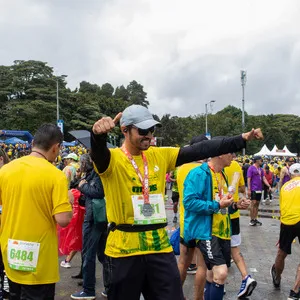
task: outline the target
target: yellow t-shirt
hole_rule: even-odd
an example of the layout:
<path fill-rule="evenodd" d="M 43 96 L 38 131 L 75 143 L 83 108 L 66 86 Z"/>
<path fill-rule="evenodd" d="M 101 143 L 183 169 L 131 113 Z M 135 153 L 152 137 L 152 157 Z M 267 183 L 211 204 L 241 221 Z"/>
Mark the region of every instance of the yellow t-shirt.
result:
<path fill-rule="evenodd" d="M 212 217 L 213 221 L 212 222 L 212 235 L 213 235 L 222 239 L 229 240 L 231 239 L 230 220 L 229 214 L 228 213 L 224 215 L 219 211 L 218 213 L 214 213 Z M 213 190 L 214 200 L 220 199 L 221 197 L 219 194 L 219 185 L 221 189 L 221 194 L 223 195 L 227 194 L 228 190 L 225 178 L 220 174 L 222 173 L 214 173 L 211 169 L 211 173 L 213 185 Z"/>
<path fill-rule="evenodd" d="M 281 214 L 280 219 L 283 224 L 288 225 L 293 225 L 299 222 L 300 220 L 300 200 L 299 202 L 300 194 L 300 177 L 295 177 L 289 181 L 284 184 L 281 189 L 280 196 L 280 208 Z"/>
<path fill-rule="evenodd" d="M 68 199 L 67 180 L 64 174 L 54 166 L 43 158 L 39 158 L 32 156 L 26 156 L 8 163 L 0 169 L 0 203 L 3 209 L 2 213 L 1 228 L 1 247 L 5 269 L 8 278 L 14 282 L 21 284 L 47 284 L 59 282 L 58 255 L 57 229 L 54 215 L 59 213 L 73 211 Z M 33 272 L 21 271 L 9 268 L 7 254 L 8 246 L 8 239 L 40 243 L 40 248 L 36 271 Z"/>
<path fill-rule="evenodd" d="M 186 177 L 190 171 L 196 167 L 202 165 L 199 163 L 194 162 L 192 163 L 188 163 L 183 165 L 178 168 L 177 175 L 177 180 L 179 196 L 179 200 L 180 218 L 180 234 L 181 238 L 184 238 L 183 234 L 184 232 L 184 211 L 183 198 L 184 182 Z"/>
<path fill-rule="evenodd" d="M 113 222 L 117 224 L 134 224 L 134 214 L 132 200 L 132 196 L 138 195 L 142 195 L 142 185 L 137 174 L 130 161 L 120 148 L 110 149 L 111 155 L 111 159 L 108 169 L 100 175 L 105 191 L 107 216 L 109 223 Z M 144 232 L 125 232 L 118 230 L 110 232 L 107 240 L 105 254 L 112 257 L 122 257 L 155 253 L 160 252 L 167 253 L 173 251 L 165 228 L 160 229 Z M 175 168 L 179 148 L 151 147 L 144 153 L 147 159 L 149 172 L 149 188 L 150 194 L 160 194 L 164 199 L 165 185 L 165 174 Z M 143 177 L 144 177 L 144 164 L 141 155 L 133 157 Z"/>
<path fill-rule="evenodd" d="M 233 196 L 233 198 L 234 202 L 238 202 L 239 199 L 238 188 L 245 185 L 242 168 L 240 166 L 238 162 L 234 161 L 232 161 L 230 165 L 230 166 L 224 168 L 224 171 L 228 179 L 228 183 L 230 187 L 233 177 L 234 173 L 236 172 L 240 174 L 240 177 L 238 182 L 236 186 L 235 187 L 235 192 Z M 230 214 L 230 218 L 233 219 L 238 218 L 240 217 L 240 213 L 238 209 L 237 211 L 232 214 Z"/>

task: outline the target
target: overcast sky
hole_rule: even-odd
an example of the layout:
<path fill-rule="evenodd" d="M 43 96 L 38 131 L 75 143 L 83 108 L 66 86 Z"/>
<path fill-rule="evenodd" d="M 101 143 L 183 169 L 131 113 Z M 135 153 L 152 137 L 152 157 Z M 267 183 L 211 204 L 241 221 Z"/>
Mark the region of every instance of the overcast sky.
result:
<path fill-rule="evenodd" d="M 147 93 L 151 112 L 161 116 L 167 113 L 180 116 L 200 114 L 205 113 L 205 104 L 214 99 L 213 112 L 220 110 L 230 104 L 241 108 L 242 91 L 240 81 L 240 69 L 247 70 L 247 81 L 245 91 L 245 109 L 249 114 L 292 113 L 300 116 L 300 1 L 296 0 L 184 0 L 47 0 L 0 0 L 0 65 L 11 65 L 15 59 L 47 61 L 55 70 L 56 74 L 67 74 L 68 86 L 73 89 L 83 80 L 100 85 L 109 81 L 114 87 L 122 84 L 126 86 L 130 81 L 135 80 L 142 84 Z"/>

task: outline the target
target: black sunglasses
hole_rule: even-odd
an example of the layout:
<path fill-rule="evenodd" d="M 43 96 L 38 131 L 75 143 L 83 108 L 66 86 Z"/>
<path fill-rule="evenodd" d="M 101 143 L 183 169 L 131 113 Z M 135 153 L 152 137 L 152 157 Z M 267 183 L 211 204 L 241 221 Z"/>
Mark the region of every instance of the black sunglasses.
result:
<path fill-rule="evenodd" d="M 131 126 L 137 129 L 138 133 L 140 136 L 144 136 L 148 135 L 149 131 L 152 135 L 155 131 L 155 126 L 149 127 L 151 128 L 143 129 L 139 128 L 135 126 Z"/>

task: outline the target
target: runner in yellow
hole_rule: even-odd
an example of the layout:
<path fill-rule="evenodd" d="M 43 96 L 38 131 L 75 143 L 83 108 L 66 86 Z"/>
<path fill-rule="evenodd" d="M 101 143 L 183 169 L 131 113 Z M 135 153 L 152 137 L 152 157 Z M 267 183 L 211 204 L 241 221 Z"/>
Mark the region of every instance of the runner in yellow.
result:
<path fill-rule="evenodd" d="M 54 299 L 55 289 L 55 283 L 59 281 L 58 256 L 58 248 L 56 223 L 63 227 L 67 226 L 72 217 L 72 208 L 69 201 L 66 176 L 52 164 L 58 155 L 63 138 L 61 131 L 56 125 L 46 124 L 38 129 L 34 137 L 33 148 L 31 154 L 15 160 L 0 169 L 0 204 L 2 204 L 1 237 L 1 247 L 5 269 L 8 277 L 11 299 L 32 299 L 37 300 Z"/>
<path fill-rule="evenodd" d="M 244 258 L 240 251 L 241 240 L 240 227 L 240 222 L 239 220 L 240 214 L 239 210 L 238 210 L 231 214 L 230 213 L 231 225 L 231 255 L 242 276 L 242 283 L 240 289 L 238 293 L 238 297 L 246 297 L 251 295 L 253 291 L 257 284 L 257 282 L 248 274 L 247 269 Z M 234 189 L 233 198 L 234 202 L 239 202 L 239 192 L 243 194 L 244 198 L 246 198 L 245 191 L 245 183 L 242 169 L 237 161 L 233 160 L 229 166 L 224 168 L 224 171 L 228 179 L 229 186 L 232 186 Z M 251 200 L 248 200 L 249 205 Z"/>
<path fill-rule="evenodd" d="M 150 147 L 150 143 L 156 126 L 160 126 L 159 122 L 155 120 L 147 108 L 139 105 L 131 105 L 113 119 L 106 117 L 99 120 L 94 124 L 91 137 L 92 153 L 92 158 L 101 177 L 106 195 L 107 215 L 110 227 L 106 248 L 106 254 L 108 258 L 108 268 L 110 275 L 108 298 L 116 300 L 121 299 L 140 299 L 141 293 L 146 298 L 151 299 L 160 298 L 166 300 L 171 300 L 183 299 L 183 295 L 176 260 L 165 229 L 167 222 L 163 197 L 165 189 L 165 174 L 183 164 L 228 152 L 233 152 L 243 148 L 247 139 L 262 138 L 261 130 L 257 129 L 241 135 L 220 140 L 204 141 L 191 146 L 182 148 Z M 125 139 L 121 148 L 108 149 L 106 143 L 107 133 L 111 131 L 119 120 Z"/>

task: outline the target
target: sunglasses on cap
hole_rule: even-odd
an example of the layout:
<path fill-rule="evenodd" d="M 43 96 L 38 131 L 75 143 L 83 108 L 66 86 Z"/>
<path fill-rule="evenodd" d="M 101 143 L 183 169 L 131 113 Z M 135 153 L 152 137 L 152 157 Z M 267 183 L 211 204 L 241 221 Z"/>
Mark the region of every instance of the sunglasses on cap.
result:
<path fill-rule="evenodd" d="M 155 126 L 149 127 L 151 128 L 143 129 L 139 128 L 133 125 L 131 126 L 135 128 L 136 128 L 138 132 L 138 133 L 140 136 L 144 136 L 148 135 L 149 131 L 152 135 L 155 131 Z"/>

